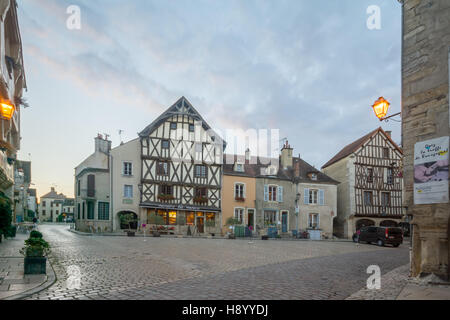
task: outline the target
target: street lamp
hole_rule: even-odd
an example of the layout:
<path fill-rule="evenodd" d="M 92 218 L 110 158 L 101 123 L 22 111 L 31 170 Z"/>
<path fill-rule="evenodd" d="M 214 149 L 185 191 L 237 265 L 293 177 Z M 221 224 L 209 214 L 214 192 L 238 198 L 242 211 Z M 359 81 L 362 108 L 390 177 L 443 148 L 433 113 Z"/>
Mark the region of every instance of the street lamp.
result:
<path fill-rule="evenodd" d="M 387 115 L 390 104 L 384 97 L 379 97 L 372 106 L 373 109 L 375 114 L 380 121 L 386 120 L 390 118 L 401 114 L 401 112 L 397 113 L 394 114 L 390 116 L 385 116 Z"/>
<path fill-rule="evenodd" d="M 7 120 L 11 119 L 12 115 L 14 114 L 15 108 L 13 104 L 7 102 L 3 102 L 1 103 L 0 104 L 0 112 L 2 117 Z"/>

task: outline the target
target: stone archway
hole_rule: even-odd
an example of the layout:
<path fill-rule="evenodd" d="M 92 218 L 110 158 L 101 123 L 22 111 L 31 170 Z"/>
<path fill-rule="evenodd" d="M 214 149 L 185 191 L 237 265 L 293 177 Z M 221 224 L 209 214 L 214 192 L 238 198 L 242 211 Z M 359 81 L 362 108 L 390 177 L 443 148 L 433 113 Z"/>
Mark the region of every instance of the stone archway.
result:
<path fill-rule="evenodd" d="M 395 221 L 391 220 L 384 220 L 380 222 L 380 227 L 397 227 L 398 225 L 399 224 Z"/>
<path fill-rule="evenodd" d="M 368 219 L 361 219 L 357 220 L 355 225 L 357 230 L 361 229 L 362 227 L 369 226 L 374 226 L 375 224 L 376 223 L 372 220 Z"/>
<path fill-rule="evenodd" d="M 138 223 L 138 218 L 137 214 L 131 211 L 121 211 L 117 213 L 117 216 L 119 220 L 119 225 L 121 230 L 130 229 L 137 229 Z M 121 222 L 122 220 L 120 217 L 131 214 L 135 221 L 131 223 L 128 225 Z"/>

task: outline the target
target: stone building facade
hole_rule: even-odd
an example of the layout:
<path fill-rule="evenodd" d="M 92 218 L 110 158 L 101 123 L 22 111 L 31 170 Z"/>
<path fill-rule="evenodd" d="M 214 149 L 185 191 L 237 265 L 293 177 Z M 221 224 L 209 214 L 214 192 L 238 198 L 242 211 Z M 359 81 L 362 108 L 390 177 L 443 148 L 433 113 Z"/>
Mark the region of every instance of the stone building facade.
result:
<path fill-rule="evenodd" d="M 402 84 L 402 133 L 404 157 L 405 204 L 408 208 L 406 213 L 412 216 L 413 234 L 413 248 L 411 268 L 413 276 L 434 274 L 444 279 L 449 277 L 449 246 L 450 204 L 446 203 L 415 205 L 413 193 L 414 177 L 414 147 L 416 143 L 439 137 L 445 137 L 450 135 L 449 105 L 449 71 L 450 49 L 450 0 L 404 0 L 402 6 L 403 17 Z"/>

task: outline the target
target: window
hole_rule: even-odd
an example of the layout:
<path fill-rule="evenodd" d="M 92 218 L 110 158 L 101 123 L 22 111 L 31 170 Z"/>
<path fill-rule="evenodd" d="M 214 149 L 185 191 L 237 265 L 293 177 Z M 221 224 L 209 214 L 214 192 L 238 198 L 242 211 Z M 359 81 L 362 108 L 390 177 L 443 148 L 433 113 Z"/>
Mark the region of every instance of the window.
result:
<path fill-rule="evenodd" d="M 169 141 L 167 140 L 162 140 L 162 149 L 169 149 Z"/>
<path fill-rule="evenodd" d="M 171 225 L 176 225 L 177 217 L 177 212 L 175 211 L 170 211 L 167 213 L 168 217 L 168 224 Z"/>
<path fill-rule="evenodd" d="M 385 147 L 383 149 L 383 158 L 389 158 L 389 148 Z"/>
<path fill-rule="evenodd" d="M 83 202 L 82 209 L 82 219 L 85 219 L 85 202 Z"/>
<path fill-rule="evenodd" d="M 309 204 L 317 204 L 318 202 L 318 190 L 314 189 L 310 189 L 309 192 Z"/>
<path fill-rule="evenodd" d="M 308 217 L 308 227 L 314 229 L 319 228 L 319 214 L 315 213 L 310 213 Z"/>
<path fill-rule="evenodd" d="M 175 122 L 171 122 L 170 125 L 170 129 L 172 130 L 176 130 L 177 128 L 177 123 Z"/>
<path fill-rule="evenodd" d="M 51 202 L 50 205 L 50 207 L 53 207 L 53 202 Z"/>
<path fill-rule="evenodd" d="M 157 175 L 161 175 L 165 176 L 169 175 L 169 166 L 168 162 L 158 162 L 157 167 Z"/>
<path fill-rule="evenodd" d="M 242 208 L 235 208 L 234 213 L 234 218 L 238 220 L 240 225 L 241 224 L 243 223 L 244 209 Z"/>
<path fill-rule="evenodd" d="M 381 195 L 381 202 L 383 207 L 390 206 L 390 193 L 388 192 L 382 192 Z"/>
<path fill-rule="evenodd" d="M 235 199 L 245 199 L 244 192 L 245 185 L 241 183 L 236 183 L 235 186 Z"/>
<path fill-rule="evenodd" d="M 59 210 L 56 210 L 56 214 L 58 217 L 59 214 Z"/>
<path fill-rule="evenodd" d="M 271 225 L 276 223 L 276 212 L 274 211 L 264 211 L 264 221 L 265 225 Z"/>
<path fill-rule="evenodd" d="M 46 205 L 46 201 L 43 201 L 43 207 L 47 206 Z"/>
<path fill-rule="evenodd" d="M 159 194 L 162 195 L 173 195 L 173 189 L 171 185 L 160 185 L 159 188 Z"/>
<path fill-rule="evenodd" d="M 88 201 L 87 204 L 87 219 L 92 220 L 94 219 L 94 203 L 90 201 Z"/>
<path fill-rule="evenodd" d="M 80 219 L 81 213 L 80 203 L 78 203 L 77 206 L 77 215 L 78 219 Z"/>
<path fill-rule="evenodd" d="M 202 178 L 206 177 L 206 166 L 204 165 L 196 165 L 195 168 L 195 177 L 202 177 Z"/>
<path fill-rule="evenodd" d="M 98 220 L 109 220 L 109 203 L 107 202 L 99 202 L 98 205 Z"/>
<path fill-rule="evenodd" d="M 80 196 L 81 194 L 81 180 L 78 180 L 77 185 L 77 195 Z"/>
<path fill-rule="evenodd" d="M 187 212 L 186 215 L 186 224 L 189 225 L 194 225 L 195 221 L 195 213 L 193 212 Z"/>
<path fill-rule="evenodd" d="M 131 185 L 124 185 L 124 198 L 132 198 L 133 196 L 133 186 Z"/>
<path fill-rule="evenodd" d="M 196 197 L 205 198 L 207 197 L 207 188 L 203 187 L 197 187 L 195 190 L 195 195 Z"/>
<path fill-rule="evenodd" d="M 367 168 L 367 182 L 372 183 L 373 181 L 373 168 Z"/>
<path fill-rule="evenodd" d="M 364 191 L 364 205 L 367 206 L 372 206 L 373 202 L 372 199 L 373 201 L 373 195 L 371 191 Z"/>
<path fill-rule="evenodd" d="M 132 163 L 130 162 L 123 162 L 123 175 L 130 176 L 132 175 Z"/>
<path fill-rule="evenodd" d="M 189 132 L 194 132 L 195 131 L 195 127 L 194 124 L 189 124 Z"/>
<path fill-rule="evenodd" d="M 393 174 L 393 170 L 392 168 L 388 168 L 387 171 L 387 184 L 393 184 L 394 180 Z"/>
<path fill-rule="evenodd" d="M 268 201 L 277 201 L 277 186 L 269 186 L 269 197 Z"/>
<path fill-rule="evenodd" d="M 216 226 L 215 217 L 215 213 L 206 213 L 206 221 L 209 225 L 207 226 L 211 227 L 215 227 Z"/>
<path fill-rule="evenodd" d="M 44 210 L 42 210 L 42 215 L 45 216 L 46 215 L 46 211 Z"/>
<path fill-rule="evenodd" d="M 95 175 L 88 175 L 87 178 L 87 197 L 95 197 Z"/>

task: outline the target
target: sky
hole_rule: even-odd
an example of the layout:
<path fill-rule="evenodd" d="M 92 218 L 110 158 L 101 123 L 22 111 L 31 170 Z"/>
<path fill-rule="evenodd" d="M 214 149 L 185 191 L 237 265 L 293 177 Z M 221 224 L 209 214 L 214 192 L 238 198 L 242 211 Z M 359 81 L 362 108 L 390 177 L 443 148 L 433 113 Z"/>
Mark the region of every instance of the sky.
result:
<path fill-rule="evenodd" d="M 147 0 L 17 0 L 28 90 L 24 95 L 31 106 L 21 112 L 21 147 L 19 159 L 32 161 L 32 180 L 39 196 L 48 192 L 52 186 L 69 197 L 74 193 L 74 168 L 94 151 L 94 138 L 98 133 L 109 134 L 114 147 L 120 143 L 119 130 L 123 130 L 121 137 L 124 142 L 132 139 L 166 109 L 183 95 L 189 100 L 211 127 L 219 130 L 234 129 L 280 129 L 280 138 L 286 137 L 297 154 L 318 169 L 346 145 L 380 126 L 393 132 L 393 140 L 400 144 L 401 125 L 394 121 L 380 123 L 370 107 L 378 97 L 383 96 L 391 103 L 390 113 L 400 112 L 401 104 L 401 5 L 395 0 L 277 0 L 202 0 L 151 1 Z M 80 7 L 81 29 L 67 29 L 67 9 L 71 4 Z M 372 5 L 380 6 L 380 29 L 369 30 L 367 8 Z"/>

